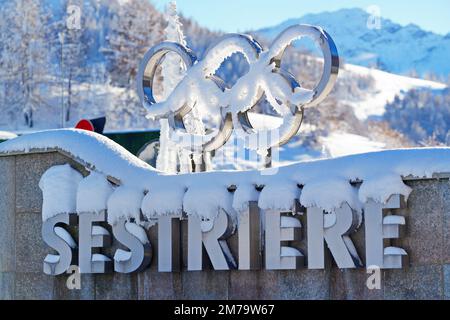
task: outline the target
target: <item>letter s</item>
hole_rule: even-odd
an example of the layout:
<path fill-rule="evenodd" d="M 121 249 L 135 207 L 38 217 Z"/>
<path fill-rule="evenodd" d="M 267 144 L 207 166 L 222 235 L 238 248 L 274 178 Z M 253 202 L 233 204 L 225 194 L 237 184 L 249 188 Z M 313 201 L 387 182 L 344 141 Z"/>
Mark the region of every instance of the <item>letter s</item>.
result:
<path fill-rule="evenodd" d="M 44 241 L 48 246 L 57 251 L 58 254 L 49 254 L 44 258 L 43 270 L 45 274 L 52 275 L 57 275 L 65 273 L 72 263 L 73 257 L 77 257 L 76 250 L 76 245 L 68 232 L 64 229 L 60 227 L 58 233 L 56 229 L 58 224 L 62 224 L 69 225 L 75 222 L 77 217 L 73 214 L 59 214 L 51 218 L 50 218 L 43 222 L 42 231 L 42 236 Z"/>

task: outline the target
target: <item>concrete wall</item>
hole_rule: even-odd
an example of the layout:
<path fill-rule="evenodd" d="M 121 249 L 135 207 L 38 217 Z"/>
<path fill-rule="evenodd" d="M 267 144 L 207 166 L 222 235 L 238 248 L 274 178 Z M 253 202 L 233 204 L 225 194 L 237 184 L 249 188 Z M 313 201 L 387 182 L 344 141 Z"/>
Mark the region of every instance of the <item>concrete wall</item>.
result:
<path fill-rule="evenodd" d="M 441 299 L 450 298 L 450 191 L 449 179 L 435 180 L 411 180 L 405 182 L 414 189 L 408 201 L 408 208 L 401 213 L 407 218 L 407 229 L 404 237 L 394 244 L 404 248 L 409 254 L 409 265 L 406 269 L 382 271 L 382 290 L 368 290 L 366 286 L 367 270 L 339 270 L 335 265 L 322 271 L 309 270 L 283 271 L 215 271 L 168 273 L 157 273 L 156 268 L 157 251 L 155 250 L 151 268 L 142 273 L 130 275 L 115 274 L 101 275 L 82 275 L 82 290 L 67 290 L 65 283 L 68 275 L 54 277 L 45 275 L 42 271 L 43 260 L 49 250 L 41 239 L 41 218 L 42 194 L 38 186 L 41 175 L 52 165 L 69 163 L 83 172 L 82 165 L 56 152 L 9 156 L 0 156 L 0 299 L 7 299 Z M 361 257 L 364 258 L 364 228 L 360 228 L 353 238 Z M 149 237 L 154 249 L 157 245 L 157 236 L 155 228 L 150 228 Z M 236 250 L 237 241 L 235 237 L 229 241 L 232 250 Z M 182 225 L 182 236 L 186 238 L 186 224 Z"/>

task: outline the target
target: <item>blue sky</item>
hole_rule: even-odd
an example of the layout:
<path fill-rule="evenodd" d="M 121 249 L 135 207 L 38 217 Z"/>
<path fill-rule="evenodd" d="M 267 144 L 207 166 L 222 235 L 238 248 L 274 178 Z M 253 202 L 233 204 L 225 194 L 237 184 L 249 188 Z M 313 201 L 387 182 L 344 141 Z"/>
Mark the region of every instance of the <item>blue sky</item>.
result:
<path fill-rule="evenodd" d="M 333 11 L 338 9 L 359 7 L 364 9 L 372 5 L 376 5 L 380 8 L 382 16 L 403 25 L 414 23 L 426 30 L 442 34 L 450 33 L 450 0 L 444 0 L 382 0 L 378 1 L 370 0 L 253 0 L 178 0 L 177 4 L 180 12 L 189 17 L 193 18 L 202 25 L 214 30 L 220 30 L 228 32 L 234 32 L 250 30 L 275 25 L 290 18 L 297 18 L 309 13 L 316 13 L 324 11 Z M 170 0 L 151 0 L 158 9 L 163 9 Z"/>

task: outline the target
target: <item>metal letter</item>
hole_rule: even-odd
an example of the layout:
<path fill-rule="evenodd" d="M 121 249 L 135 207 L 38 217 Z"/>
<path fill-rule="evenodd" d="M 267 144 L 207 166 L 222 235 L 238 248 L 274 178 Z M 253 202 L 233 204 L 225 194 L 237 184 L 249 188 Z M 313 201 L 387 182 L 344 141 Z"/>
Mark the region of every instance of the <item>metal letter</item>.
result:
<path fill-rule="evenodd" d="M 121 243 L 130 249 L 130 255 L 129 259 L 119 261 L 114 258 L 114 271 L 121 273 L 129 273 L 142 271 L 151 263 L 152 255 L 152 249 L 150 243 L 147 238 L 147 243 L 142 243 L 141 240 L 134 235 L 129 232 L 126 228 L 126 224 L 131 222 L 127 222 L 127 219 L 121 218 L 113 228 L 113 234 L 116 239 Z M 116 253 L 120 250 L 125 251 L 121 249 L 117 249 Z M 140 226 L 136 225 L 137 227 L 141 228 Z"/>
<path fill-rule="evenodd" d="M 59 214 L 44 221 L 42 227 L 42 236 L 45 243 L 58 252 L 58 255 L 48 254 L 44 260 L 43 269 L 44 273 L 48 275 L 58 275 L 66 272 L 72 263 L 72 259 L 76 259 L 76 249 L 70 247 L 69 243 L 68 243 L 55 232 L 55 227 L 59 224 L 71 225 L 75 223 L 77 218 L 75 214 Z"/>
<path fill-rule="evenodd" d="M 301 223 L 296 217 L 288 217 L 291 219 L 295 219 L 298 223 L 293 224 L 291 223 L 289 227 L 283 227 L 282 222 L 282 217 L 280 211 L 269 210 L 265 210 L 265 266 L 267 270 L 284 270 L 297 269 L 304 266 L 304 255 L 298 250 L 294 248 L 282 246 L 282 241 L 299 241 L 301 238 Z M 286 253 L 282 252 L 285 250 L 290 251 Z"/>
<path fill-rule="evenodd" d="M 324 210 L 317 208 L 307 208 L 307 214 L 308 255 L 308 269 L 325 269 L 325 253 L 324 240 L 326 243 L 331 253 L 339 268 L 356 268 L 362 266 L 362 262 L 358 255 L 355 246 L 348 235 L 356 230 L 357 219 L 355 211 L 351 209 L 346 202 L 342 207 L 336 210 L 333 214 L 335 219 L 331 225 L 325 225 Z"/>
<path fill-rule="evenodd" d="M 236 268 L 236 263 L 225 240 L 231 233 L 232 229 L 229 222 L 228 215 L 221 209 L 219 214 L 215 219 L 213 228 L 207 232 L 202 232 L 201 227 L 201 222 L 199 218 L 195 216 L 189 216 L 188 223 L 188 271 L 198 271 L 202 270 L 206 262 L 203 256 L 202 247 L 202 243 L 205 248 L 214 269 L 217 270 L 228 270 Z"/>
<path fill-rule="evenodd" d="M 257 202 L 249 202 L 248 214 L 242 214 L 240 218 L 238 232 L 238 238 L 239 256 L 238 260 L 239 270 L 257 270 L 261 269 L 262 265 L 260 227 L 261 222 L 260 219 L 260 214 Z"/>
<path fill-rule="evenodd" d="M 404 198 L 399 195 L 393 195 L 386 204 L 377 203 L 371 200 L 365 204 L 364 214 L 365 218 L 366 264 L 370 266 L 377 266 L 382 269 L 400 269 L 407 261 L 407 253 L 401 248 L 390 247 L 389 249 L 384 247 L 385 243 L 385 239 L 391 239 L 400 237 L 400 231 L 399 227 L 405 224 L 405 220 L 403 216 L 389 215 L 383 218 L 383 211 L 403 208 L 405 204 Z"/>
<path fill-rule="evenodd" d="M 95 222 L 106 222 L 106 216 L 105 211 L 98 213 L 84 213 L 79 215 L 79 261 L 80 273 L 104 273 L 112 270 L 112 260 L 101 254 L 95 254 L 98 259 L 94 259 L 93 248 L 101 248 L 110 245 L 111 241 L 110 235 L 108 231 L 102 227 L 92 224 Z"/>
<path fill-rule="evenodd" d="M 181 258 L 180 243 L 180 216 L 175 216 L 166 215 L 158 217 L 158 272 L 167 272 L 180 271 L 180 262 Z"/>

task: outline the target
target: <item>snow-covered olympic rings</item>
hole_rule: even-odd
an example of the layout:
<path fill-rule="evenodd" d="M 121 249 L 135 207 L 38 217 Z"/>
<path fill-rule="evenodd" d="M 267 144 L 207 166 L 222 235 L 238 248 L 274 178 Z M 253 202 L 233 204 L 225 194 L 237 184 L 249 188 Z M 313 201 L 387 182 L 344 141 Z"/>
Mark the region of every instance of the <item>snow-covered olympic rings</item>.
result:
<path fill-rule="evenodd" d="M 207 49 L 202 60 L 198 60 L 191 49 L 176 42 L 163 42 L 148 50 L 141 62 L 137 77 L 137 90 L 141 103 L 148 111 L 148 116 L 156 119 L 167 118 L 174 136 L 188 142 L 184 147 L 195 152 L 208 152 L 218 149 L 227 142 L 234 130 L 246 148 L 260 150 L 268 149 L 287 143 L 298 131 L 301 125 L 304 107 L 317 105 L 325 99 L 332 89 L 336 80 L 339 68 L 339 56 L 334 42 L 328 33 L 319 27 L 307 25 L 293 25 L 282 32 L 272 43 L 268 50 L 264 50 L 260 44 L 249 35 L 239 34 L 228 34 L 221 37 Z M 294 76 L 280 66 L 286 49 L 294 41 L 304 37 L 312 39 L 321 49 L 324 61 L 323 73 L 316 87 L 311 90 L 302 88 Z M 168 52 L 177 54 L 186 67 L 186 75 L 164 101 L 156 101 L 154 94 L 154 79 L 159 65 Z M 202 135 L 190 132 L 186 128 L 184 121 L 186 115 L 199 106 L 204 110 L 217 110 L 221 116 L 221 126 Z M 268 130 L 255 130 L 248 113 L 264 96 L 275 111 L 281 115 L 283 119 L 281 126 Z M 232 87 L 228 87 L 216 74 L 225 59 L 235 53 L 241 53 L 248 63 L 248 72 L 238 79 Z"/>

